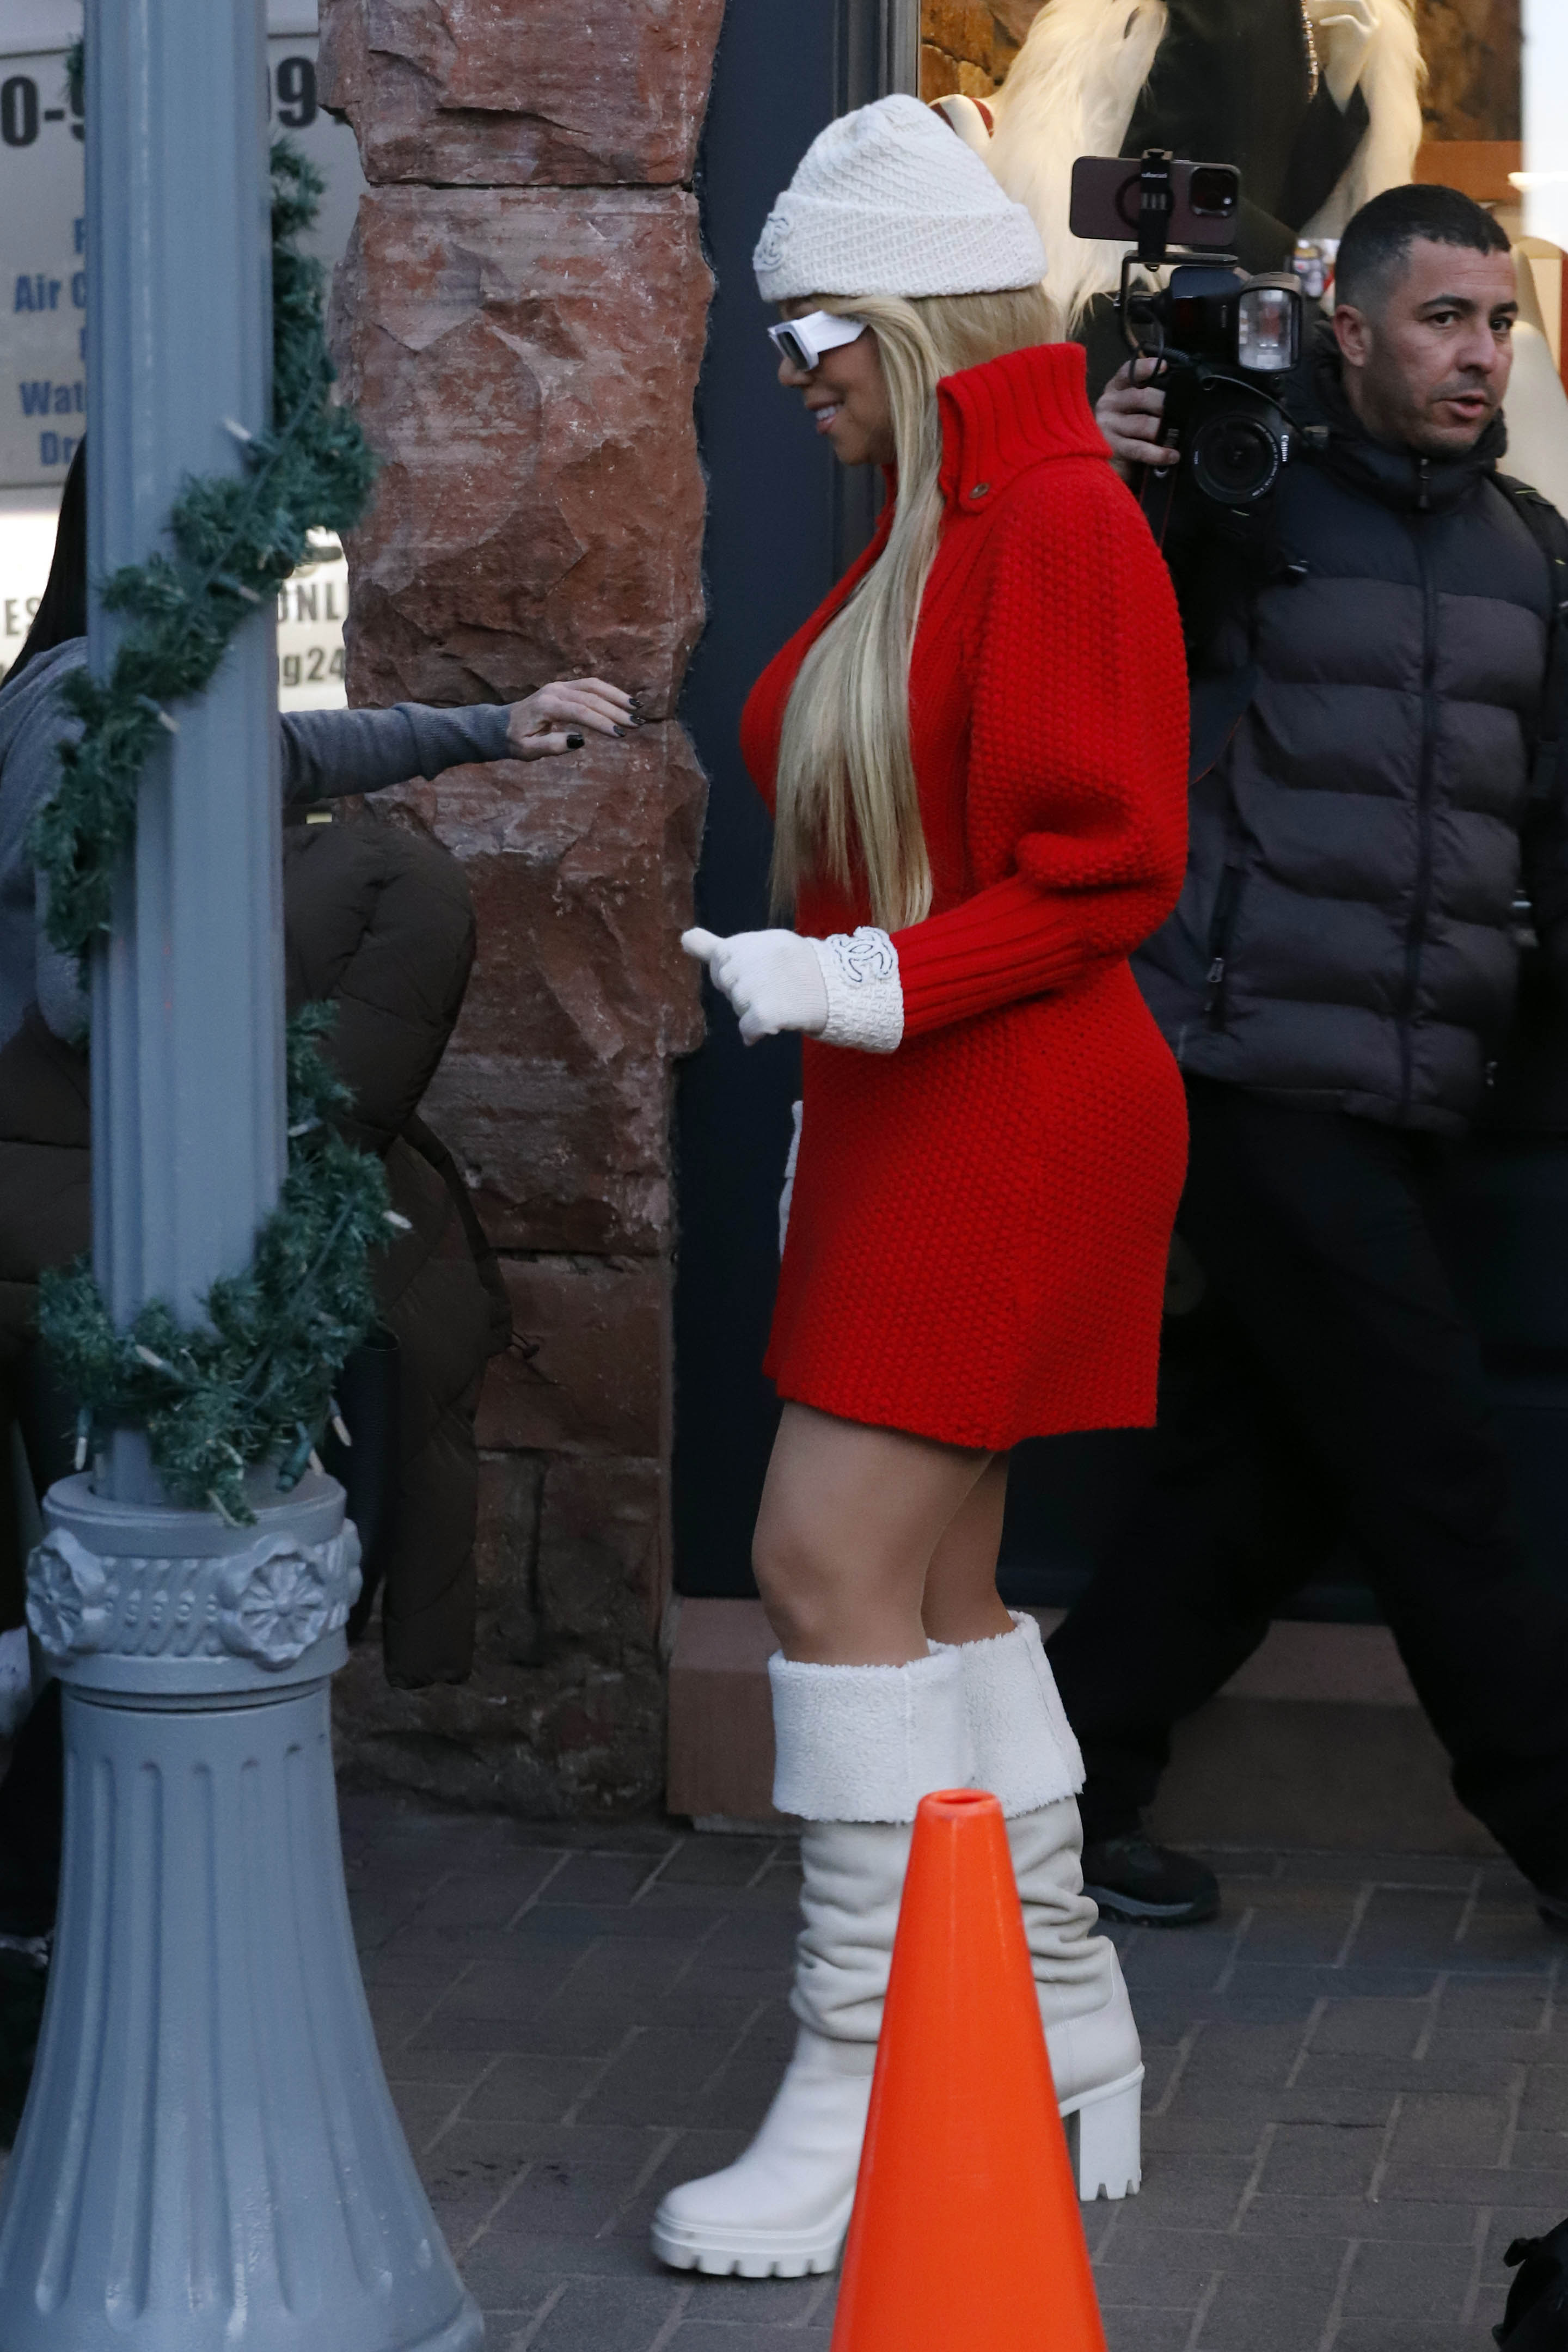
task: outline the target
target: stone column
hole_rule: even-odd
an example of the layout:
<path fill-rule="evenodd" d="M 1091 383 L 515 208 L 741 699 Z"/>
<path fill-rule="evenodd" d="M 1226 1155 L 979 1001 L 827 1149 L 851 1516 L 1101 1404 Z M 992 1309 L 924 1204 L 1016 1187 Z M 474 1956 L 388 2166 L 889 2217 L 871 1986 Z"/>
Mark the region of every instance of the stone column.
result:
<path fill-rule="evenodd" d="M 372 516 L 351 543 L 350 700 L 509 700 L 555 677 L 595 673 L 637 692 L 650 721 L 634 738 L 552 762 L 457 772 L 403 798 L 465 864 L 479 912 L 479 960 L 467 1007 L 426 1112 L 462 1162 L 507 1269 L 520 1345 L 491 1370 L 483 1406 L 479 1664 L 469 1685 L 413 1694 L 386 1690 L 377 1659 L 362 1653 L 339 1688 L 340 1754 L 348 1767 L 462 1800 L 549 1812 L 647 1802 L 663 1780 L 663 1695 L 658 1640 L 668 1583 L 670 1109 L 674 1060 L 700 1036 L 696 976 L 679 953 L 700 833 L 704 780 L 673 711 L 700 625 L 703 499 L 692 409 L 710 289 L 690 183 L 723 0 L 544 0 L 521 11 L 499 0 L 324 0 L 321 98 L 353 123 L 369 186 L 334 297 L 334 344 L 345 384 L 384 464 Z"/>

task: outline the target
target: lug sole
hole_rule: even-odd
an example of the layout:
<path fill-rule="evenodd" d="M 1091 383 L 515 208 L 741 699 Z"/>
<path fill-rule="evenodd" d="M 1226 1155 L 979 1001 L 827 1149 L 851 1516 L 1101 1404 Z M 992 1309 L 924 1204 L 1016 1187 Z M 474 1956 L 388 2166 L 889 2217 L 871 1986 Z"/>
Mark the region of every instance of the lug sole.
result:
<path fill-rule="evenodd" d="M 792 2278 L 826 2273 L 836 2266 L 848 2226 L 853 2202 L 853 2191 L 830 2221 L 810 2231 L 672 2224 L 657 2215 L 651 2229 L 654 2254 L 669 2267 L 719 2277 L 734 2275 L 749 2279 Z"/>
<path fill-rule="evenodd" d="M 1092 2202 L 1102 2197 L 1114 2202 L 1138 2193 L 1141 2187 L 1141 2120 L 1143 2065 L 1112 2084 L 1084 2091 L 1062 2104 L 1061 2111 L 1079 2202 Z"/>
<path fill-rule="evenodd" d="M 651 2232 L 653 2252 L 669 2268 L 719 2277 L 793 2278 L 826 2273 L 837 2264 L 854 2202 L 852 2192 L 830 2221 L 810 2231 L 679 2225 L 656 2215 Z M 1141 2095 L 1144 2071 L 1142 2065 L 1115 2083 L 1083 2091 L 1061 2104 L 1074 2178 L 1080 2201 L 1120 2200 L 1137 2193 L 1141 2185 Z"/>
<path fill-rule="evenodd" d="M 1218 1916 L 1220 1900 L 1217 1891 L 1211 1896 L 1198 1896 L 1173 1904 L 1160 1904 L 1144 1901 L 1117 1890 L 1086 1883 L 1083 1892 L 1093 1900 L 1103 1916 L 1131 1924 L 1156 1927 L 1175 1927 L 1205 1923 Z"/>

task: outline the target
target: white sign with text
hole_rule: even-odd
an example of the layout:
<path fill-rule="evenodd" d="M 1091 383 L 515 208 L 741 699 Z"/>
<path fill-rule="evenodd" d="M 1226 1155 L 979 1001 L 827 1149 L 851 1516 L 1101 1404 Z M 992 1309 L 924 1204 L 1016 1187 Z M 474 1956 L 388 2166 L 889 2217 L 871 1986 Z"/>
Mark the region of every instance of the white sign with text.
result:
<path fill-rule="evenodd" d="M 68 0 L 28 0 L 12 16 L 13 0 L 0 0 L 0 675 L 15 660 L 47 576 L 60 487 L 85 425 L 87 290 L 84 243 L 82 123 L 70 103 L 65 60 L 80 17 Z M 363 183 L 353 132 L 322 112 L 317 100 L 315 9 L 272 0 L 267 47 L 270 121 L 302 148 L 324 176 L 326 190 L 311 247 L 331 266 L 345 248 Z M 346 564 L 333 541 L 334 554 L 307 567 L 279 599 L 279 700 L 284 708 L 310 708 L 344 701 L 342 622 L 346 608 Z"/>

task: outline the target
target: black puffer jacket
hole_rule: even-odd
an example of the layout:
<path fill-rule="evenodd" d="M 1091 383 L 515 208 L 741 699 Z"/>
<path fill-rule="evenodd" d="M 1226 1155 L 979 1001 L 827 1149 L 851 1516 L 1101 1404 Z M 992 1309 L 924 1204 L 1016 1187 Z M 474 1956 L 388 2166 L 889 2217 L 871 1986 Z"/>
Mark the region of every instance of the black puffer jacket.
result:
<path fill-rule="evenodd" d="M 1534 738 L 1542 715 L 1553 593 L 1547 557 L 1494 474 L 1505 440 L 1499 423 L 1464 459 L 1426 459 L 1372 442 L 1347 406 L 1331 345 L 1290 394 L 1310 439 L 1281 480 L 1274 556 L 1247 585 L 1240 575 L 1194 655 L 1194 772 L 1189 871 L 1177 911 L 1136 962 L 1146 998 L 1184 1069 L 1283 1097 L 1435 1131 L 1459 1131 L 1479 1106 L 1510 1023 L 1520 961 L 1516 900 L 1523 888 L 1554 961 L 1568 953 L 1568 827 L 1560 787 L 1544 804 L 1531 802 Z"/>

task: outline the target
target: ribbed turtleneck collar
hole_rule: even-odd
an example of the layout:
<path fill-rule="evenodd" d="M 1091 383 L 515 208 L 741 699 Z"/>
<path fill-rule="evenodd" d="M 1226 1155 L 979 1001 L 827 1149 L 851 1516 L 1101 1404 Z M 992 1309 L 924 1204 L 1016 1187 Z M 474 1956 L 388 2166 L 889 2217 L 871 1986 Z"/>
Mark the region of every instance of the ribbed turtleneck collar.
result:
<path fill-rule="evenodd" d="M 944 444 L 941 487 L 947 503 L 965 510 L 979 510 L 1008 480 L 1043 459 L 1076 456 L 1109 457 L 1086 397 L 1084 348 L 1075 343 L 1036 345 L 943 378 L 936 387 Z"/>

